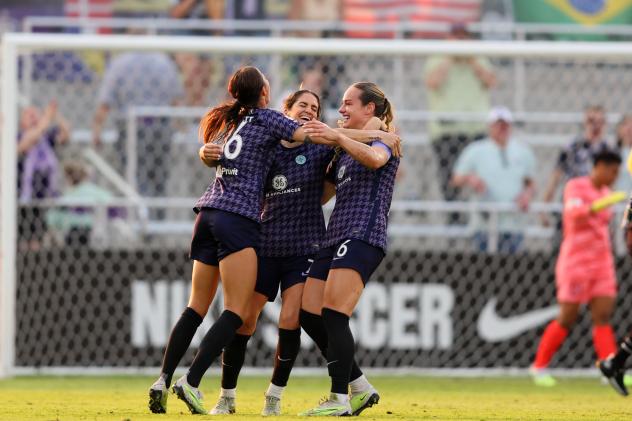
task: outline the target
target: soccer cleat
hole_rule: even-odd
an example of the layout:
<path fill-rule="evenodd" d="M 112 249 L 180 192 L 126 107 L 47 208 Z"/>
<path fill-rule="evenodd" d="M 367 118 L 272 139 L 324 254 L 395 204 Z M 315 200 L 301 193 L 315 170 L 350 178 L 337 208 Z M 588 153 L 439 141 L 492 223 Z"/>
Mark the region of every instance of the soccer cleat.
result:
<path fill-rule="evenodd" d="M 211 410 L 208 414 L 215 415 L 221 415 L 234 414 L 236 410 L 236 405 L 234 397 L 220 396 L 217 403 Z"/>
<path fill-rule="evenodd" d="M 541 387 L 552 387 L 556 386 L 557 382 L 554 377 L 549 374 L 545 369 L 539 369 L 532 366 L 529 370 L 531 376 L 533 380 L 535 385 Z"/>
<path fill-rule="evenodd" d="M 188 384 L 186 374 L 176 381 L 172 389 L 179 399 L 181 399 L 187 406 L 192 414 L 207 414 L 208 412 L 204 409 L 203 402 L 203 396 L 199 389 Z"/>
<path fill-rule="evenodd" d="M 376 389 L 372 387 L 366 391 L 361 392 L 351 395 L 350 401 L 350 405 L 352 410 L 352 415 L 357 416 L 364 410 L 374 405 L 378 404 L 380 397 Z"/>
<path fill-rule="evenodd" d="M 339 402 L 336 398 L 335 394 L 330 394 L 329 398 L 323 398 L 317 407 L 311 409 L 299 414 L 299 416 L 351 416 L 352 410 L 349 401 Z"/>
<path fill-rule="evenodd" d="M 628 396 L 628 391 L 624 383 L 624 379 L 623 370 L 615 366 L 611 358 L 606 359 L 597 362 L 597 365 L 603 376 L 605 377 L 616 392 L 623 396 Z"/>
<path fill-rule="evenodd" d="M 280 406 L 280 399 L 274 396 L 265 395 L 265 402 L 264 407 L 261 413 L 262 416 L 279 416 L 281 411 Z"/>
<path fill-rule="evenodd" d="M 168 387 L 167 389 L 166 384 L 164 378 L 160 377 L 149 389 L 149 408 L 152 413 L 157 413 L 162 414 L 166 413 L 167 409 Z"/>

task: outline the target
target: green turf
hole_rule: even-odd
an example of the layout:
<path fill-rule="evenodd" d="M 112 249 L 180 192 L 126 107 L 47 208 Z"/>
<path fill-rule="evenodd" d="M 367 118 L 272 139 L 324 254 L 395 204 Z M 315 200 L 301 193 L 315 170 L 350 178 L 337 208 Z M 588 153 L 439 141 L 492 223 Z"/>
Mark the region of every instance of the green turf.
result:
<path fill-rule="evenodd" d="M 372 381 L 381 393 L 380 404 L 365 411 L 360 417 L 377 420 L 551 420 L 632 420 L 632 398 L 621 398 L 597 379 L 560 379 L 558 386 L 551 389 L 535 388 L 527 378 L 457 379 L 414 377 L 373 377 Z M 243 377 L 240 381 L 237 404 L 237 415 L 222 417 L 190 415 L 182 403 L 170 395 L 167 415 L 152 415 L 147 408 L 147 389 L 154 379 L 146 377 L 23 377 L 0 381 L 0 420 L 24 421 L 33 420 L 100 420 L 131 421 L 152 420 L 164 421 L 194 419 L 223 419 L 240 420 L 258 418 L 263 402 L 263 395 L 268 379 L 261 377 Z M 286 390 L 280 419 L 296 419 L 296 414 L 316 404 L 328 389 L 326 378 L 294 377 Z M 207 410 L 211 408 L 217 396 L 218 379 L 210 376 L 203 381 L 202 389 L 205 394 Z"/>

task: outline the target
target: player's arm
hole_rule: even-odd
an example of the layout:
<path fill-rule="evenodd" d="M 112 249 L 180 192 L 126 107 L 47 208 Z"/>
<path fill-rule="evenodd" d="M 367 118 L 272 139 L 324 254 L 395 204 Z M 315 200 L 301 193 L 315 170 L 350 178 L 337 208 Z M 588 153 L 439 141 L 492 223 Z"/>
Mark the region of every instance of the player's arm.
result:
<path fill-rule="evenodd" d="M 390 149 L 396 157 L 401 157 L 401 140 L 399 136 L 393 133 L 382 131 L 384 130 L 369 130 L 361 129 L 363 130 L 353 129 L 334 129 L 343 135 L 356 141 L 363 143 L 370 143 L 377 139 L 378 139 Z"/>
<path fill-rule="evenodd" d="M 375 141 L 370 145 L 358 142 L 320 122 L 313 121 L 305 124 L 310 124 L 309 133 L 321 138 L 335 141 L 340 147 L 359 163 L 366 167 L 374 170 L 380 168 L 386 164 L 392 155 L 390 148 L 385 144 L 379 141 Z"/>
<path fill-rule="evenodd" d="M 329 141 L 334 141 L 338 144 L 336 132 L 346 137 L 362 143 L 370 143 L 378 139 L 389 148 L 396 157 L 401 157 L 401 141 L 398 135 L 380 130 L 332 129 L 324 123 L 316 120 L 313 120 L 306 123 L 302 126 L 310 137 L 317 137 Z M 382 121 L 375 117 L 367 124 L 382 125 Z"/>
<path fill-rule="evenodd" d="M 385 165 L 389 160 L 392 154 L 391 150 L 383 143 L 379 141 L 376 141 L 371 145 L 358 142 L 340 133 L 337 142 L 339 146 L 355 160 L 369 169 L 376 170 Z"/>
<path fill-rule="evenodd" d="M 590 211 L 594 213 L 594 212 L 598 212 L 609 207 L 614 205 L 626 199 L 626 195 L 625 192 L 620 191 L 612 192 L 605 196 L 592 202 L 590 206 Z"/>
<path fill-rule="evenodd" d="M 396 157 L 401 157 L 401 140 L 398 135 L 388 132 L 386 124 L 380 119 L 374 116 L 367 122 L 361 130 L 353 129 L 336 128 L 335 130 L 357 141 L 364 143 L 370 143 L 378 138 L 391 149 Z"/>
<path fill-rule="evenodd" d="M 296 128 L 289 142 L 295 142 L 310 143 L 321 144 L 330 146 L 334 146 L 336 144 L 330 139 L 326 139 L 316 135 L 307 131 L 304 126 Z"/>

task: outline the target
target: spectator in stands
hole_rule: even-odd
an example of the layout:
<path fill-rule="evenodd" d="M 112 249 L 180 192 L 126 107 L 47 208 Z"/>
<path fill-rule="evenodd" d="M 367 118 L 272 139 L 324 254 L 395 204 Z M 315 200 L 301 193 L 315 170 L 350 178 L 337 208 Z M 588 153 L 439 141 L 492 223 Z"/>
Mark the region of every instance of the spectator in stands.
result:
<path fill-rule="evenodd" d="M 627 114 L 622 117 L 617 126 L 616 133 L 616 145 L 622 158 L 626 163 L 629 159 L 632 149 L 632 114 Z M 632 192 L 632 176 L 628 170 L 620 171 L 614 190 L 621 191 Z"/>
<path fill-rule="evenodd" d="M 113 113 L 116 128 L 119 134 L 116 149 L 121 155 L 120 170 L 126 165 L 127 112 L 136 106 L 165 106 L 176 105 L 182 100 L 183 88 L 176 66 L 169 56 L 160 52 L 127 52 L 119 55 L 112 60 L 104 76 L 97 98 L 98 107 L 93 120 L 93 142 L 96 147 L 101 146 L 101 132 L 109 114 Z M 170 147 L 173 132 L 170 119 L 162 116 L 144 116 L 136 119 L 137 131 L 137 180 L 140 192 L 146 196 L 165 196 Z"/>
<path fill-rule="evenodd" d="M 95 208 L 82 206 L 60 209 L 54 209 L 49 212 L 46 219 L 49 226 L 65 233 L 65 244 L 69 246 L 83 246 L 89 244 L 93 228 L 95 224 Z M 97 204 L 107 203 L 112 198 L 112 194 L 108 191 L 90 181 L 88 170 L 82 162 L 74 160 L 64 164 L 64 171 L 67 187 L 62 195 L 60 200 L 79 200 Z M 104 212 L 104 216 L 120 214 L 120 210 L 113 209 Z"/>
<path fill-rule="evenodd" d="M 182 52 L 174 55 L 176 62 L 181 70 L 184 81 L 185 92 L 185 105 L 198 106 L 206 105 L 207 101 L 207 96 L 210 85 L 211 76 L 213 69 L 211 58 L 203 54 L 195 54 Z M 224 17 L 225 0 L 172 0 L 172 6 L 169 10 L 169 17 L 177 19 L 206 19 L 219 20 Z M 187 35 L 206 35 L 219 34 L 219 31 L 212 31 L 196 29 L 189 30 L 180 30 L 176 33 Z"/>
<path fill-rule="evenodd" d="M 583 132 L 575 137 L 571 143 L 560 152 L 554 169 L 551 175 L 543 197 L 543 202 L 551 202 L 555 196 L 560 185 L 572 178 L 588 175 L 592 168 L 594 154 L 610 148 L 605 139 L 606 127 L 605 109 L 600 105 L 589 105 L 584 112 Z M 559 245 L 561 238 L 561 219 L 558 214 L 556 218 L 556 237 L 555 244 Z M 546 214 L 541 216 L 542 223 L 546 226 L 550 225 L 550 220 Z"/>
<path fill-rule="evenodd" d="M 466 187 L 474 191 L 476 198 L 482 201 L 503 203 L 512 202 L 516 204 L 520 211 L 526 211 L 534 195 L 535 156 L 529 147 L 511 138 L 511 131 L 513 119 L 511 111 L 504 107 L 492 108 L 489 114 L 489 138 L 468 145 L 457 159 L 452 178 L 452 184 L 457 187 Z M 520 216 L 504 213 L 498 216 L 498 251 L 510 253 L 516 252 L 522 245 L 524 224 Z M 476 248 L 480 251 L 488 250 L 488 233 L 483 231 L 476 233 L 474 240 Z M 477 228 L 481 229 L 484 224 L 478 224 Z"/>
<path fill-rule="evenodd" d="M 230 20 L 262 20 L 266 19 L 266 15 L 263 1 L 259 0 L 225 0 L 225 19 Z M 254 35 L 270 35 L 265 31 L 257 31 L 250 30 L 248 31 L 236 31 L 237 35 L 251 36 Z"/>
<path fill-rule="evenodd" d="M 490 108 L 490 97 L 489 90 L 496 85 L 496 78 L 491 63 L 485 57 L 469 56 L 451 56 L 442 55 L 429 57 L 425 65 L 424 72 L 425 83 L 428 89 L 428 107 L 432 113 L 451 112 L 487 113 Z M 439 180 L 445 200 L 454 200 L 458 193 L 450 183 L 454 162 L 464 148 L 473 141 L 484 137 L 485 125 L 483 121 L 463 121 L 462 119 L 440 117 L 429 121 L 429 133 L 437 160 Z M 465 40 L 471 38 L 463 24 L 454 24 L 447 39 L 454 40 Z M 450 222 L 454 222 L 457 217 L 453 215 Z"/>
<path fill-rule="evenodd" d="M 343 0 L 291 0 L 290 11 L 289 9 L 288 19 L 295 20 L 328 22 L 335 23 L 339 21 L 342 15 Z M 298 36 L 320 38 L 332 36 L 336 32 L 331 30 L 325 31 L 300 31 L 295 34 Z"/>
<path fill-rule="evenodd" d="M 20 220 L 18 228 L 21 248 L 34 250 L 39 248 L 46 231 L 45 215 L 44 208 L 30 206 L 28 201 L 52 198 L 58 194 L 59 170 L 59 165 L 55 150 L 56 146 L 66 143 L 69 138 L 70 129 L 68 123 L 59 111 L 56 101 L 50 101 L 44 111 L 34 106 L 29 106 L 23 109 L 20 118 L 17 149 L 18 157 L 18 193 L 21 204 L 20 211 Z"/>

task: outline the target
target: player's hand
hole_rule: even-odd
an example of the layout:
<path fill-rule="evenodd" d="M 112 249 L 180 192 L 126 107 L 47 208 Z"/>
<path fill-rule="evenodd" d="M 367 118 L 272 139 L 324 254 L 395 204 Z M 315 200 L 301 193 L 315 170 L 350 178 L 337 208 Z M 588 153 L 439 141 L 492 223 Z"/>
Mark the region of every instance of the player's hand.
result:
<path fill-rule="evenodd" d="M 386 126 L 384 122 L 377 117 L 374 116 L 364 125 L 363 130 L 382 130 L 386 131 Z"/>
<path fill-rule="evenodd" d="M 223 152 L 223 145 L 219 145 L 214 143 L 208 143 L 199 148 L 199 155 L 200 159 L 204 162 L 204 164 L 210 167 L 214 167 L 220 159 Z"/>
<path fill-rule="evenodd" d="M 317 120 L 311 120 L 311 121 L 304 123 L 302 127 L 305 131 L 310 137 L 319 137 L 329 141 L 336 142 L 338 141 L 339 135 L 336 131 L 324 123 Z"/>
<path fill-rule="evenodd" d="M 467 184 L 477 193 L 481 194 L 485 192 L 486 191 L 486 187 L 485 183 L 482 179 L 475 175 L 470 175 L 467 179 Z"/>
<path fill-rule="evenodd" d="M 385 144 L 385 145 L 389 147 L 393 155 L 398 158 L 402 157 L 401 139 L 398 135 L 394 133 L 384 132 L 381 136 L 381 142 Z"/>

